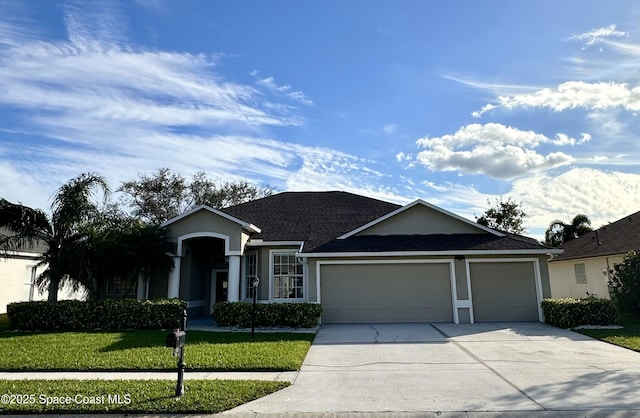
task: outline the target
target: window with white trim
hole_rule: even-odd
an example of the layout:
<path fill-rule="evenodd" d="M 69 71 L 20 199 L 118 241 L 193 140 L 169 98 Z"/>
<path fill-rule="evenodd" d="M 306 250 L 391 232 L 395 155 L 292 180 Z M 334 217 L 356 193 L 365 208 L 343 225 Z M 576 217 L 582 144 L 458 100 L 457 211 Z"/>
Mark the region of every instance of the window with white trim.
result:
<path fill-rule="evenodd" d="M 576 284 L 587 284 L 587 280 L 585 264 L 583 263 L 579 263 L 581 264 L 574 264 L 574 270 L 576 282 Z"/>
<path fill-rule="evenodd" d="M 294 253 L 273 253 L 273 299 L 304 299 L 304 287 L 303 266 Z"/>
<path fill-rule="evenodd" d="M 128 279 L 119 277 L 110 277 L 107 282 L 107 296 L 132 297 L 136 297 L 137 285 L 137 280 Z"/>
<path fill-rule="evenodd" d="M 245 254 L 245 273 L 246 297 L 252 299 L 254 290 L 253 283 L 254 278 L 257 276 L 258 270 L 258 256 L 257 252 L 251 252 Z"/>

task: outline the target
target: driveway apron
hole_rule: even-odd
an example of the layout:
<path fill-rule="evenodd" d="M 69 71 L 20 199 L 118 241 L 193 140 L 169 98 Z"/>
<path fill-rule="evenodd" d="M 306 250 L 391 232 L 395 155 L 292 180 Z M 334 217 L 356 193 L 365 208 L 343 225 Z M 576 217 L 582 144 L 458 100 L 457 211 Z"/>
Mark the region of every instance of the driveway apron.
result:
<path fill-rule="evenodd" d="M 317 335 L 294 384 L 286 389 L 236 408 L 228 412 L 278 413 L 283 412 L 344 412 L 497 411 L 640 410 L 640 354 L 540 323 L 487 323 L 467 325 L 443 324 L 365 324 L 323 325 Z"/>

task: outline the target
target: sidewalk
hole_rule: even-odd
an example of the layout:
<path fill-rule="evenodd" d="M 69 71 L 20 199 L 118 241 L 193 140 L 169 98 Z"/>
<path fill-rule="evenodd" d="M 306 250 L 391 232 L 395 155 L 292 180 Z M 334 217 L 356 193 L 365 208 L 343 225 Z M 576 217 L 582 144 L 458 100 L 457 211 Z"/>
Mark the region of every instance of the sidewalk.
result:
<path fill-rule="evenodd" d="M 196 319 L 188 320 L 186 330 L 189 331 L 201 331 L 224 332 L 251 332 L 251 328 L 225 327 L 216 326 L 211 318 L 198 318 Z M 272 327 L 268 328 L 264 327 L 256 327 L 254 332 L 261 333 L 274 333 L 278 332 L 291 333 L 311 333 L 315 334 L 318 332 L 320 325 L 312 328 L 300 328 L 278 327 Z"/>
<path fill-rule="evenodd" d="M 177 370 L 170 372 L 151 372 L 147 371 L 137 372 L 104 372 L 98 371 L 76 372 L 0 372 L 0 380 L 31 380 L 35 379 L 52 380 L 68 379 L 87 380 L 173 380 L 177 379 Z M 185 379 L 201 380 L 254 380 L 277 381 L 286 381 L 292 383 L 296 380 L 299 372 L 197 372 L 186 370 L 184 376 Z"/>

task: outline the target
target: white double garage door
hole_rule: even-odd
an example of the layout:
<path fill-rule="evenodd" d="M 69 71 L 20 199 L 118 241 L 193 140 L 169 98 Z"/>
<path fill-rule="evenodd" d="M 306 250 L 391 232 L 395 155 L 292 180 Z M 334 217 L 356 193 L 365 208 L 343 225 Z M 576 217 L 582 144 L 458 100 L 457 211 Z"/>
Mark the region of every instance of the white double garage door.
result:
<path fill-rule="evenodd" d="M 372 263 L 363 261 L 334 264 L 326 261 L 318 266 L 323 323 L 418 322 L 454 322 L 454 309 L 465 307 L 472 310 L 474 321 L 538 321 L 539 286 L 536 282 L 537 263 L 531 261 L 487 262 L 467 262 L 468 275 L 459 275 L 456 285 L 454 262 L 380 262 Z M 463 296 L 462 300 L 457 296 L 458 292 Z"/>

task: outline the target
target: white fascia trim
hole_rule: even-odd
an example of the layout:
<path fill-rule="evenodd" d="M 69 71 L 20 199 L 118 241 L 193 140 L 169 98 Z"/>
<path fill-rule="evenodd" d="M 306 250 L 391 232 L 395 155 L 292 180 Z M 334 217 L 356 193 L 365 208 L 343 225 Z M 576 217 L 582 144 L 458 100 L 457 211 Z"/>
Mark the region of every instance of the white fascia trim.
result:
<path fill-rule="evenodd" d="M 246 247 L 272 247 L 289 246 L 293 246 L 301 248 L 305 241 L 264 241 L 260 239 L 255 240 L 251 240 L 246 243 Z"/>
<path fill-rule="evenodd" d="M 213 208 L 207 205 L 200 205 L 184 213 L 164 222 L 160 224 L 161 228 L 167 226 L 187 217 L 196 212 L 202 210 L 206 210 L 216 215 L 238 224 L 242 226 L 243 228 L 252 232 L 259 233 L 261 232 L 260 228 L 248 222 L 241 220 L 230 215 Z"/>
<path fill-rule="evenodd" d="M 344 239 L 354 235 L 403 212 L 417 205 L 422 205 L 468 224 L 484 231 L 500 237 L 505 236 L 505 234 L 499 232 L 476 223 L 439 207 L 433 205 L 421 199 L 418 199 L 410 203 L 368 223 L 345 234 L 338 237 L 338 239 Z"/>
<path fill-rule="evenodd" d="M 298 256 L 304 258 L 330 258 L 353 257 L 404 257 L 427 256 L 451 256 L 462 255 L 466 256 L 471 255 L 546 255 L 553 252 L 553 250 L 544 249 L 538 250 L 531 249 L 531 250 L 458 250 L 436 251 L 401 251 L 379 252 L 343 252 L 321 253 L 297 253 Z"/>
<path fill-rule="evenodd" d="M 236 255 L 241 256 L 243 251 L 230 251 L 230 237 L 224 234 L 217 233 L 211 232 L 197 232 L 195 233 L 191 233 L 179 236 L 177 239 L 177 249 L 176 254 L 178 257 L 182 257 L 183 246 L 183 242 L 190 239 L 197 238 L 216 238 L 224 240 L 224 246 L 225 256 L 229 256 Z"/>

